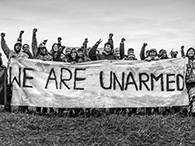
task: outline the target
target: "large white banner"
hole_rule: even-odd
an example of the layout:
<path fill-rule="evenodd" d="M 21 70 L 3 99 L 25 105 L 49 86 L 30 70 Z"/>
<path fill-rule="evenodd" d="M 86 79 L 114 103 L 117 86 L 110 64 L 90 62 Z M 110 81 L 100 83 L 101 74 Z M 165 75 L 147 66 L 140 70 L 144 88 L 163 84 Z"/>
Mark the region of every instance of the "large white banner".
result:
<path fill-rule="evenodd" d="M 90 62 L 78 64 L 71 64 L 59 62 L 40 61 L 40 60 L 23 59 L 19 60 L 13 59 L 11 61 L 9 72 L 9 81 L 13 83 L 13 91 L 12 104 L 15 105 L 42 106 L 40 107 L 62 107 L 66 108 L 75 107 L 89 107 L 98 108 L 121 107 L 137 107 L 176 106 L 187 105 L 189 104 L 188 97 L 185 85 L 185 59 L 181 58 L 176 59 L 170 59 L 150 62 L 138 61 L 125 61 L 121 60 L 117 61 L 111 61 L 107 60 Z"/>

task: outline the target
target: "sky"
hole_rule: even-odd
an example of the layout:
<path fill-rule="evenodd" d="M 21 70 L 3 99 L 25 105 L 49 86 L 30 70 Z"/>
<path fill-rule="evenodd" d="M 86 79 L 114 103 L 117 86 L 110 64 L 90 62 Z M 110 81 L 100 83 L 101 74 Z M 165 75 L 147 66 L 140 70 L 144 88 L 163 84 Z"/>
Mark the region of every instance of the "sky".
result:
<path fill-rule="evenodd" d="M 31 44 L 33 27 L 38 29 L 37 36 L 38 42 L 41 43 L 44 39 L 48 39 L 47 47 L 49 51 L 53 43 L 57 42 L 57 37 L 62 37 L 62 44 L 66 46 L 79 47 L 81 46 L 85 38 L 89 39 L 88 46 L 93 46 L 100 38 L 104 41 L 98 46 L 101 47 L 107 42 L 109 33 L 113 33 L 114 47 L 118 47 L 120 42 L 121 38 L 125 37 L 125 49 L 134 48 L 136 56 L 139 60 L 139 53 L 143 43 L 148 43 L 147 49 L 155 48 L 159 51 L 161 49 L 166 49 L 169 53 L 172 49 L 176 51 L 180 51 L 181 44 L 185 46 L 185 50 L 190 47 L 195 47 L 195 0 L 118 0 L 0 0 L 0 32 L 6 33 L 5 39 L 10 49 L 13 49 L 14 44 L 16 41 L 19 34 L 20 30 L 24 30 L 25 32 L 23 36 L 23 43 Z M 5 54 L 3 58 L 6 63 Z M 0 51 L 3 55 L 2 49 Z"/>

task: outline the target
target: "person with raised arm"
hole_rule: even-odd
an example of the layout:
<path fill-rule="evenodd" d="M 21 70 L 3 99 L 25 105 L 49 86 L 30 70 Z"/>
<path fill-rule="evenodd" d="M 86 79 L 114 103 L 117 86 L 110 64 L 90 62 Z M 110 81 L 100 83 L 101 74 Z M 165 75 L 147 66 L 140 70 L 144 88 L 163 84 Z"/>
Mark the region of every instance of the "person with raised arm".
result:
<path fill-rule="evenodd" d="M 51 52 L 50 50 L 50 54 L 53 58 L 53 61 L 62 61 L 61 57 L 63 50 L 64 48 L 65 50 L 65 46 L 62 46 L 61 43 L 62 38 L 60 37 L 58 37 L 58 42 L 53 44 L 52 47 Z"/>
<path fill-rule="evenodd" d="M 38 30 L 39 29 L 34 28 L 36 29 L 33 29 L 32 44 L 32 50 L 34 58 L 37 59 L 45 61 L 52 61 L 53 59 L 51 55 L 49 53 L 46 47 L 47 40 L 44 40 L 42 44 L 41 42 L 38 47 L 37 43 L 38 45 L 37 41 L 36 34 Z"/>
<path fill-rule="evenodd" d="M 111 44 L 108 42 L 104 44 L 104 48 L 102 53 L 100 54 L 101 53 L 97 53 L 97 49 L 99 45 L 102 41 L 103 40 L 99 39 L 94 46 L 90 49 L 89 54 L 89 58 L 92 60 L 117 60 L 117 58 L 114 54 L 114 50 L 112 44 Z"/>
<path fill-rule="evenodd" d="M 8 60 L 8 69 L 9 67 L 9 63 L 10 65 L 11 58 L 21 59 L 22 58 L 28 58 L 29 56 L 25 53 L 23 53 L 21 49 L 22 47 L 22 34 L 24 33 L 23 29 L 21 32 L 20 30 L 19 36 L 17 40 L 17 41 L 14 46 L 14 50 L 11 50 L 6 43 L 5 38 L 5 33 L 1 33 L 1 47 Z M 7 94 L 8 92 L 7 97 L 7 99 L 5 105 L 5 111 L 11 111 L 11 105 L 12 89 L 12 83 L 8 83 L 7 88 L 8 89 Z M 25 107 L 27 106 L 18 109 L 23 109 L 25 111 L 29 109 Z"/>
<path fill-rule="evenodd" d="M 32 50 L 34 58 L 35 59 L 41 60 L 44 61 L 52 61 L 53 59 L 52 57 L 47 50 L 46 46 L 47 40 L 45 40 L 41 43 L 40 43 L 38 47 L 37 43 L 38 45 L 37 41 L 36 34 L 38 30 L 39 29 L 34 28 L 33 30 L 32 41 Z M 47 108 L 43 107 L 45 108 L 42 108 L 42 113 L 41 112 L 41 107 L 36 107 L 36 110 L 38 114 L 43 114 L 41 113 L 45 114 L 49 113 L 47 112 Z M 53 112 L 53 110 L 54 109 L 50 108 L 50 112 Z"/>
<path fill-rule="evenodd" d="M 17 58 L 15 59 L 24 58 L 28 58 L 28 55 L 27 54 L 22 52 L 21 47 L 22 49 L 22 35 L 24 32 L 25 31 L 20 31 L 19 38 L 18 37 L 17 41 L 14 46 L 14 50 L 11 50 L 6 43 L 5 38 L 5 33 L 1 33 L 1 47 L 8 60 L 8 63 L 12 57 Z"/>

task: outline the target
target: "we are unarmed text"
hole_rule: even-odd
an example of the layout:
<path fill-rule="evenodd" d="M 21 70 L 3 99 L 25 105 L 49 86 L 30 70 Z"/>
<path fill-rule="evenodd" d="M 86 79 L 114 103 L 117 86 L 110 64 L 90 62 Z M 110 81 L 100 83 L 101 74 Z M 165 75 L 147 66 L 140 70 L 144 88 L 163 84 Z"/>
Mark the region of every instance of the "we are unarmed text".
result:
<path fill-rule="evenodd" d="M 180 73 L 173 73 L 175 72 L 157 74 L 144 72 L 137 72 L 137 73 L 129 71 L 118 71 L 120 70 L 114 71 L 111 70 L 107 71 L 99 70 L 96 76 L 92 76 L 95 78 L 89 78 L 88 73 L 87 75 L 88 70 L 84 67 L 80 67 L 70 68 L 63 67 L 59 68 L 50 68 L 46 74 L 45 72 L 45 80 L 43 88 L 47 89 L 52 86 L 57 90 L 85 90 L 88 85 L 88 83 L 92 82 L 97 81 L 99 88 L 105 90 L 134 91 L 155 91 L 155 90 L 172 92 L 170 91 L 180 91 L 184 90 L 184 75 Z M 35 69 L 26 67 L 22 68 L 23 67 L 14 68 L 10 67 L 9 72 L 9 82 L 15 84 L 21 88 L 33 88 L 33 84 L 34 80 L 37 76 L 34 75 Z"/>

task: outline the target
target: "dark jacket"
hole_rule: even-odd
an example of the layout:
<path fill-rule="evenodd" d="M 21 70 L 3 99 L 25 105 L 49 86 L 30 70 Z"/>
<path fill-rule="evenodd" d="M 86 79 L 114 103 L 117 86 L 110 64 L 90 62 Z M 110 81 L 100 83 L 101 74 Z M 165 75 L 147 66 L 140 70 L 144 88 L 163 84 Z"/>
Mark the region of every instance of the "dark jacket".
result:
<path fill-rule="evenodd" d="M 36 33 L 33 33 L 32 42 L 32 46 L 33 58 L 40 60 L 47 61 L 51 61 L 54 59 L 52 57 L 47 50 L 45 46 L 45 48 L 47 53 L 43 55 L 41 54 L 40 53 L 40 49 L 41 47 L 40 46 L 44 46 L 44 44 L 42 43 L 39 45 L 39 48 L 37 44 Z"/>
<path fill-rule="evenodd" d="M 114 54 L 113 56 L 113 52 L 112 50 L 110 54 L 106 54 L 104 51 L 100 54 L 96 53 L 97 48 L 99 44 L 96 43 L 91 49 L 89 52 L 89 58 L 92 60 L 117 60 L 117 58 Z"/>

